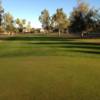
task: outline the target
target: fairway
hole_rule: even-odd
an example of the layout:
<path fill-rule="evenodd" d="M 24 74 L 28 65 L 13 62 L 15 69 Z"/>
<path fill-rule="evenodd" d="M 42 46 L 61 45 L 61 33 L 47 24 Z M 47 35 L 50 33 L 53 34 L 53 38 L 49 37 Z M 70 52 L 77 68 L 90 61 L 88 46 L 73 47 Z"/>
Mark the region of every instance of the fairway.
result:
<path fill-rule="evenodd" d="M 100 39 L 69 39 L 61 37 L 38 36 L 27 36 L 23 35 L 25 36 L 12 36 L 0 37 L 0 100 L 100 100 Z"/>

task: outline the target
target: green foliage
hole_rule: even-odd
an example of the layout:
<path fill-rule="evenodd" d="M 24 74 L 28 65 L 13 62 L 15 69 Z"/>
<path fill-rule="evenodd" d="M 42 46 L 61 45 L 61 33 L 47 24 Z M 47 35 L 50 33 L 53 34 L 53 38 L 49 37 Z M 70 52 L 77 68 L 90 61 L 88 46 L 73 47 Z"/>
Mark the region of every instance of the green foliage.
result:
<path fill-rule="evenodd" d="M 18 32 L 23 32 L 23 28 L 24 29 L 26 24 L 26 20 L 24 19 L 17 18 L 15 21 L 18 29 L 20 31 Z"/>
<path fill-rule="evenodd" d="M 70 24 L 71 28 L 70 26 L 71 30 L 71 31 L 76 32 L 83 32 L 81 31 L 85 30 L 85 17 L 87 14 L 89 10 L 89 7 L 84 3 L 79 3 L 77 7 L 73 9 L 73 12 L 71 13 L 70 20 L 71 26 Z"/>
<path fill-rule="evenodd" d="M 0 0 L 0 28 L 2 26 L 3 16 L 4 12 L 4 8 L 2 6 L 2 2 Z"/>
<path fill-rule="evenodd" d="M 28 22 L 26 26 L 27 31 L 30 32 L 31 30 L 31 22 Z"/>
<path fill-rule="evenodd" d="M 77 6 L 73 8 L 73 10 L 70 16 L 69 15 L 69 19 L 66 14 L 65 12 L 64 14 L 63 8 L 60 8 L 56 10 L 55 15 L 54 13 L 51 17 L 48 10 L 46 9 L 45 9 L 42 11 L 40 16 L 39 17 L 39 21 L 41 22 L 43 29 L 44 30 L 40 30 L 44 33 L 53 32 L 59 32 L 59 37 L 61 33 L 62 32 L 66 32 L 64 33 L 70 32 L 83 34 L 85 31 L 85 33 L 93 31 L 94 32 L 100 32 L 100 11 L 99 9 L 95 9 L 91 8 L 90 7 L 87 3 L 84 2 L 84 0 L 77 0 Z M 21 18 L 14 19 L 13 15 L 12 15 L 8 12 L 4 12 L 4 10 L 2 6 L 2 4 L 0 1 L 0 28 L 2 28 L 0 32 L 5 32 L 3 31 L 8 32 L 31 32 L 31 23 L 26 21 L 25 19 L 19 19 Z"/>
<path fill-rule="evenodd" d="M 82 3 L 79 3 L 77 7 L 73 9 L 73 13 L 72 11 L 70 18 L 70 24 L 71 22 L 70 26 L 70 30 L 73 32 L 77 32 L 81 33 L 85 31 L 88 32 L 95 31 L 93 30 L 97 29 L 97 25 L 98 27 L 97 23 L 100 22 L 100 20 L 99 22 L 100 17 L 98 18 L 95 17 L 98 16 L 97 10 L 91 8 L 84 2 L 80 2 Z"/>
<path fill-rule="evenodd" d="M 60 32 L 63 31 L 63 30 L 68 28 L 69 22 L 65 13 L 64 14 L 62 7 L 61 9 L 57 9 L 56 12 L 52 17 L 52 22 L 51 22 L 53 27 L 58 29 L 59 30 L 59 34 L 60 36 Z"/>
<path fill-rule="evenodd" d="M 5 13 L 4 16 L 4 27 L 7 32 L 13 32 L 14 30 L 14 20 L 12 15 L 8 12 L 9 13 Z"/>
<path fill-rule="evenodd" d="M 47 30 L 49 29 L 50 23 L 50 18 L 49 11 L 46 9 L 44 9 L 41 13 L 40 17 L 39 15 L 39 20 L 42 24 L 42 27 Z"/>

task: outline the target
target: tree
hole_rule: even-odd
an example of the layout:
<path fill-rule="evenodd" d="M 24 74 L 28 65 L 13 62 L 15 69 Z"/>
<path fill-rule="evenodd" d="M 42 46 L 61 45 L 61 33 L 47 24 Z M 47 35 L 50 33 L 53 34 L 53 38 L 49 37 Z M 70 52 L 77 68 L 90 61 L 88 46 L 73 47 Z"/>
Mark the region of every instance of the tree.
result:
<path fill-rule="evenodd" d="M 3 17 L 4 11 L 4 10 L 2 6 L 2 2 L 0 0 L 0 27 L 2 24 Z"/>
<path fill-rule="evenodd" d="M 42 24 L 43 29 L 46 31 L 48 31 L 50 26 L 50 18 L 49 11 L 45 9 L 41 12 L 41 15 L 39 16 L 39 20 Z"/>
<path fill-rule="evenodd" d="M 4 31 L 3 30 L 2 23 L 3 22 L 3 18 L 4 10 L 2 6 L 2 2 L 0 0 L 0 32 Z"/>
<path fill-rule="evenodd" d="M 70 27 L 71 31 L 75 33 L 76 32 L 77 34 L 77 32 L 81 34 L 83 37 L 84 31 L 86 33 L 92 31 L 94 31 L 95 27 L 96 29 L 97 23 L 100 21 L 97 19 L 100 19 L 100 17 L 97 18 L 97 14 L 98 16 L 97 12 L 98 11 L 94 9 L 89 7 L 88 4 L 87 4 L 84 2 L 79 2 L 76 8 L 74 8 L 72 14 L 71 12 L 70 21 L 71 22 Z"/>
<path fill-rule="evenodd" d="M 14 20 L 12 15 L 8 12 L 4 14 L 4 26 L 5 30 L 11 34 L 13 31 L 14 33 Z"/>
<path fill-rule="evenodd" d="M 26 20 L 24 19 L 22 19 L 22 27 L 24 28 L 26 24 Z"/>
<path fill-rule="evenodd" d="M 31 30 L 31 22 L 29 21 L 26 26 L 27 32 L 30 32 Z"/>
<path fill-rule="evenodd" d="M 82 2 L 80 1 L 78 2 L 78 5 L 76 7 L 74 7 L 73 12 L 71 13 L 71 16 L 70 16 L 70 22 L 71 24 L 70 24 L 70 28 L 72 32 L 79 32 L 79 33 L 82 33 L 83 31 L 86 30 L 86 27 L 87 27 L 86 24 L 89 24 L 87 23 L 89 21 L 86 16 L 89 14 L 90 8 L 89 7 L 88 4 L 85 3 L 85 2 Z M 88 20 L 88 21 L 87 20 Z"/>
<path fill-rule="evenodd" d="M 17 25 L 17 29 L 18 27 L 19 32 L 23 32 L 23 30 L 26 24 L 26 20 L 25 19 L 21 19 L 17 18 L 15 21 Z"/>
<path fill-rule="evenodd" d="M 68 27 L 69 23 L 69 22 L 65 13 L 64 13 L 62 8 L 58 9 L 57 8 L 56 12 L 52 17 L 52 25 L 53 27 L 58 29 L 59 31 L 59 37 L 61 33 L 61 31 L 62 31 Z"/>
<path fill-rule="evenodd" d="M 95 32 L 100 32 L 100 9 L 93 9 L 90 15 L 92 15 L 93 24 L 93 28 Z"/>

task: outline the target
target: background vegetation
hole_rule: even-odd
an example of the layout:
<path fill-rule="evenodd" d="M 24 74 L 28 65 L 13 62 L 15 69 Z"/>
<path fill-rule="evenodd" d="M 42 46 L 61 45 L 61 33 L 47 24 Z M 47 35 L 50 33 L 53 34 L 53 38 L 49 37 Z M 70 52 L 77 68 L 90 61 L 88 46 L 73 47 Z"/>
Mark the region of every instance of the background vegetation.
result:
<path fill-rule="evenodd" d="M 69 16 L 63 11 L 63 8 L 57 8 L 56 13 L 50 16 L 50 14 L 48 10 L 46 9 L 44 9 L 39 17 L 39 21 L 41 22 L 42 26 L 42 30 L 40 29 L 35 29 L 31 27 L 31 23 L 26 21 L 25 19 L 19 19 L 21 18 L 14 19 L 13 15 L 8 12 L 5 12 L 5 11 L 2 6 L 2 3 L 0 3 L 0 29 L 1 33 L 7 33 L 11 34 L 18 33 L 34 33 L 38 32 L 49 33 L 56 32 L 60 33 L 58 34 L 60 37 L 61 33 L 69 33 L 80 34 L 82 37 L 84 34 L 91 33 L 96 33 L 100 32 L 100 11 L 99 9 L 90 7 L 90 6 L 83 1 L 81 0 L 77 0 L 77 4 L 76 7 L 73 8 L 73 10 Z"/>

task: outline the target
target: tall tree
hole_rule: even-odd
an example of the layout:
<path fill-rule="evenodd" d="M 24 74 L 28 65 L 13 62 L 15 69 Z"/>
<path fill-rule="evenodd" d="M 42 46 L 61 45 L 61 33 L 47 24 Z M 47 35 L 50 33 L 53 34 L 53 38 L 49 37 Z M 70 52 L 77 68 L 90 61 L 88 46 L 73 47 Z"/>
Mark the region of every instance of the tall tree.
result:
<path fill-rule="evenodd" d="M 93 21 L 93 25 L 94 31 L 100 32 L 100 9 L 93 9 L 89 15 L 92 15 L 92 18 L 91 18 Z M 88 16 L 87 15 L 87 17 L 88 17 Z"/>
<path fill-rule="evenodd" d="M 0 32 L 2 32 L 4 30 L 2 26 L 3 22 L 3 19 L 4 9 L 3 9 L 1 0 L 0 1 Z"/>
<path fill-rule="evenodd" d="M 61 33 L 61 31 L 62 31 L 68 27 L 69 23 L 69 22 L 65 13 L 64 13 L 62 8 L 58 9 L 57 8 L 56 12 L 52 17 L 52 23 L 53 25 L 52 26 L 57 28 L 59 31 L 59 37 Z"/>
<path fill-rule="evenodd" d="M 19 30 L 19 32 L 23 32 L 23 30 L 26 24 L 26 20 L 25 19 L 21 19 L 17 18 L 15 21 L 17 25 L 17 27 Z"/>
<path fill-rule="evenodd" d="M 26 20 L 24 19 L 22 19 L 22 27 L 24 28 L 26 24 Z"/>
<path fill-rule="evenodd" d="M 2 2 L 0 0 L 0 27 L 2 24 L 3 17 L 4 11 L 4 10 L 2 6 Z"/>
<path fill-rule="evenodd" d="M 71 31 L 76 32 L 80 32 L 80 33 L 84 30 L 86 29 L 86 25 L 87 21 L 86 17 L 90 10 L 89 6 L 87 6 L 89 5 L 84 2 L 79 2 L 77 6 L 75 7 L 74 8 L 72 14 L 71 12 L 70 20 L 70 24 L 71 22 L 70 27 Z"/>
<path fill-rule="evenodd" d="M 46 9 L 44 9 L 41 13 L 40 17 L 39 15 L 39 20 L 42 24 L 43 29 L 45 30 L 49 30 L 50 22 L 50 18 L 49 11 Z"/>
<path fill-rule="evenodd" d="M 77 6 L 77 7 L 74 8 L 72 14 L 71 12 L 70 21 L 71 22 L 70 27 L 71 31 L 75 33 L 75 32 L 78 33 L 80 33 L 83 37 L 84 33 L 86 33 L 97 30 L 97 27 L 100 27 L 99 25 L 100 19 L 100 14 L 98 12 L 99 10 L 92 8 L 89 7 L 88 4 L 87 4 L 84 2 L 79 2 Z"/>
<path fill-rule="evenodd" d="M 26 26 L 27 32 L 30 32 L 31 30 L 31 22 L 29 21 Z"/>
<path fill-rule="evenodd" d="M 8 12 L 4 14 L 4 26 L 6 31 L 12 33 L 14 30 L 14 20 L 12 15 Z"/>

